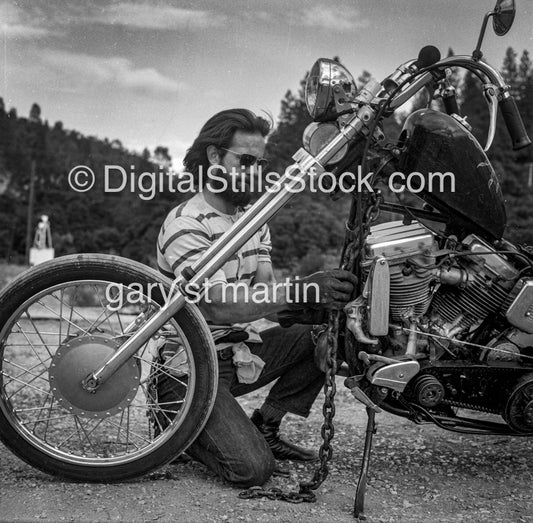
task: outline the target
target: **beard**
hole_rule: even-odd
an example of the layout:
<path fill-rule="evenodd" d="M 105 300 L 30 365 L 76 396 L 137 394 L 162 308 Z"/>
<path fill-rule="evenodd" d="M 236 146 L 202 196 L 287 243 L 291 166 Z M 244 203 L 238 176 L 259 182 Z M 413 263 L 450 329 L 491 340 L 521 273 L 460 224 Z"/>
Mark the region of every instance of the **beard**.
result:
<path fill-rule="evenodd" d="M 225 184 L 221 181 L 215 178 L 210 181 L 211 186 L 222 199 L 236 207 L 243 207 L 249 204 L 252 198 L 252 193 L 246 185 L 237 188 L 237 191 L 233 190 L 233 186 L 232 177 L 227 173 L 217 170 L 217 177 L 223 178 L 226 182 Z"/>
<path fill-rule="evenodd" d="M 237 207 L 244 207 L 250 203 L 252 195 L 249 191 L 245 191 L 233 192 L 230 188 L 229 190 L 224 191 L 221 195 L 226 201 Z"/>

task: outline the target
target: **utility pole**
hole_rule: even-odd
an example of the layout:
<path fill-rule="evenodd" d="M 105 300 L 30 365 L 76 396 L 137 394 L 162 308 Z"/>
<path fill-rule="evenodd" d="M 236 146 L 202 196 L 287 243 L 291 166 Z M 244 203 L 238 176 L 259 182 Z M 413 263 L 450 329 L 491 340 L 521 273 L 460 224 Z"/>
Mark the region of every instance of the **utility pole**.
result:
<path fill-rule="evenodd" d="M 33 230 L 32 223 L 33 216 L 34 198 L 34 187 L 36 164 L 35 159 L 33 159 L 31 163 L 30 178 L 29 194 L 28 211 L 27 218 L 26 241 L 26 262 L 29 266 L 29 260 L 30 250 L 32 243 L 32 234 Z"/>
<path fill-rule="evenodd" d="M 528 165 L 529 166 L 528 183 L 528 188 L 531 188 L 533 185 L 533 163 L 530 162 Z"/>

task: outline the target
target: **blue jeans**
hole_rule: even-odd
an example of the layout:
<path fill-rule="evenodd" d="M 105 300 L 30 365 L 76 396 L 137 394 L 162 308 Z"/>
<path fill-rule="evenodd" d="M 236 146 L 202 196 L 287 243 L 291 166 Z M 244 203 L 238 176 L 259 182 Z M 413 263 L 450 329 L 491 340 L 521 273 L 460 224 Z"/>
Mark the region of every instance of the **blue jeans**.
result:
<path fill-rule="evenodd" d="M 313 357 L 314 349 L 309 326 L 297 325 L 287 329 L 275 327 L 261 333 L 263 344 L 249 344 L 251 351 L 266 362 L 258 381 L 252 384 L 240 384 L 237 380 L 235 370 L 231 360 L 219 360 L 219 379 L 218 390 L 213 410 L 203 430 L 186 452 L 191 456 L 204 464 L 222 478 L 240 487 L 248 487 L 254 485 L 261 485 L 270 478 L 275 466 L 275 460 L 264 438 L 251 421 L 235 398 L 255 390 L 279 378 L 270 391 L 264 402 L 278 409 L 307 417 L 312 405 L 324 383 L 324 374 L 315 366 Z"/>

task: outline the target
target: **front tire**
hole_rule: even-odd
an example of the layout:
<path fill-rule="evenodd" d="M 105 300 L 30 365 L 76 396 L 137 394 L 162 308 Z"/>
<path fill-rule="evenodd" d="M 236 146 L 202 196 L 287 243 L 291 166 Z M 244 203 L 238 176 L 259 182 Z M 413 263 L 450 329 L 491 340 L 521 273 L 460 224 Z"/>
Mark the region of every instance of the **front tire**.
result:
<path fill-rule="evenodd" d="M 188 303 L 92 396 L 79 385 L 87 371 L 93 371 L 118 348 L 123 340 L 164 304 L 172 282 L 148 267 L 124 258 L 98 254 L 82 254 L 59 258 L 39 265 L 18 277 L 0 296 L 0 437 L 4 444 L 27 463 L 45 472 L 74 480 L 100 482 L 119 481 L 143 475 L 176 457 L 192 443 L 205 424 L 211 411 L 216 393 L 218 370 L 215 349 L 206 323 L 198 308 Z M 175 383 L 180 392 L 180 400 L 167 405 L 157 402 L 157 381 L 162 376 Z M 169 357 L 169 346 L 175 352 Z"/>

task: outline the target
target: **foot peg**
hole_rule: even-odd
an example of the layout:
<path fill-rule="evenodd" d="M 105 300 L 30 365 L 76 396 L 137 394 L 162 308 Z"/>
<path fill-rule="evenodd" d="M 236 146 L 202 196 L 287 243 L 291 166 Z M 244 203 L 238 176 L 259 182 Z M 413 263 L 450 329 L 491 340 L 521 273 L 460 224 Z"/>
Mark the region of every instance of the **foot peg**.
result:
<path fill-rule="evenodd" d="M 376 413 L 382 412 L 381 410 L 366 394 L 358 385 L 357 383 L 359 380 L 356 376 L 347 378 L 344 382 L 344 385 L 348 388 L 354 397 L 356 399 L 368 408 L 372 410 Z"/>

